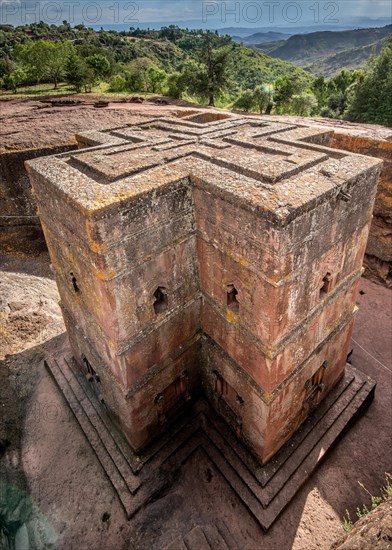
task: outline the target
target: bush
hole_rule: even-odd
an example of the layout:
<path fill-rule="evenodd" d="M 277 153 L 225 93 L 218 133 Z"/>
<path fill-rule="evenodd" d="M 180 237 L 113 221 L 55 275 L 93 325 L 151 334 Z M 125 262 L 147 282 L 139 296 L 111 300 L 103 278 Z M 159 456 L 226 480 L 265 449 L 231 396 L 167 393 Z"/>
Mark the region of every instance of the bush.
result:
<path fill-rule="evenodd" d="M 167 95 L 175 99 L 181 99 L 185 89 L 184 82 L 181 73 L 173 73 L 168 75 L 166 83 L 167 89 Z"/>
<path fill-rule="evenodd" d="M 337 115 L 337 113 L 328 107 L 326 107 L 322 109 L 320 113 L 321 117 L 330 118 L 338 118 Z"/>
<path fill-rule="evenodd" d="M 331 110 L 336 112 L 339 115 L 341 115 L 345 109 L 346 103 L 347 98 L 345 93 L 336 93 L 331 95 L 328 99 L 328 106 Z"/>
<path fill-rule="evenodd" d="M 15 70 L 8 74 L 4 75 L 2 82 L 2 86 L 4 89 L 13 91 L 16 93 L 18 87 L 22 85 L 26 80 L 27 76 L 23 69 L 17 67 Z"/>
<path fill-rule="evenodd" d="M 374 63 L 372 69 L 358 85 L 355 91 L 354 97 L 347 113 L 347 118 L 350 120 L 368 123 L 382 124 L 388 126 L 392 126 L 392 103 L 391 99 L 392 81 L 392 36 L 388 43 Z"/>
<path fill-rule="evenodd" d="M 255 100 L 254 93 L 250 90 L 244 90 L 246 91 L 242 91 L 233 104 L 233 108 L 236 109 L 244 111 L 251 111 L 255 106 Z"/>
<path fill-rule="evenodd" d="M 125 91 L 127 87 L 127 82 L 125 78 L 123 76 L 119 75 L 115 75 L 111 77 L 110 81 L 109 92 L 118 93 Z"/>
<path fill-rule="evenodd" d="M 293 95 L 291 102 L 292 108 L 295 115 L 302 116 L 309 116 L 313 110 L 317 107 L 318 103 L 317 98 L 312 93 L 304 93 Z"/>

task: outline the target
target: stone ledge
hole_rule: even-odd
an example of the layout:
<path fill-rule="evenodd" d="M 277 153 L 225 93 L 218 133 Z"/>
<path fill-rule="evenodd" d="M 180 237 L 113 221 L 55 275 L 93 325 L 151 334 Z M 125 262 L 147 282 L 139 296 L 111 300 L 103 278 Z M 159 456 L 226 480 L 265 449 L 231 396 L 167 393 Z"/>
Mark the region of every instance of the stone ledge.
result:
<path fill-rule="evenodd" d="M 345 376 L 271 461 L 263 467 L 236 437 L 224 421 L 219 418 L 203 398 L 190 405 L 163 435 L 141 453 L 135 454 L 106 414 L 105 408 L 97 399 L 84 376 L 74 368 L 72 356 L 70 351 L 58 358 L 49 358 L 44 362 L 67 402 L 123 505 L 127 517 L 131 518 L 140 509 L 164 490 L 169 490 L 177 473 L 196 451 L 202 451 L 221 474 L 229 486 L 264 530 L 268 529 L 338 440 L 370 403 L 374 397 L 375 382 L 348 364 Z"/>
<path fill-rule="evenodd" d="M 45 194 L 50 186 L 56 188 L 75 206 L 84 210 L 93 217 L 113 208 L 119 208 L 129 200 L 133 201 L 152 191 L 156 192 L 182 179 L 189 178 L 194 185 L 204 187 L 218 196 L 222 195 L 246 209 L 257 210 L 261 216 L 284 225 L 317 205 L 339 195 L 343 184 L 354 185 L 363 180 L 365 174 L 376 177 L 381 167 L 381 161 L 315 144 L 308 141 L 323 142 L 327 133 L 283 124 L 261 122 L 258 118 L 234 117 L 204 125 L 168 117 L 102 132 L 101 146 L 80 150 L 71 154 L 27 162 L 27 168 L 34 181 L 34 186 L 39 193 L 39 179 L 43 185 Z M 127 139 L 127 144 L 112 144 L 111 139 Z M 97 143 L 96 131 L 91 142 Z"/>

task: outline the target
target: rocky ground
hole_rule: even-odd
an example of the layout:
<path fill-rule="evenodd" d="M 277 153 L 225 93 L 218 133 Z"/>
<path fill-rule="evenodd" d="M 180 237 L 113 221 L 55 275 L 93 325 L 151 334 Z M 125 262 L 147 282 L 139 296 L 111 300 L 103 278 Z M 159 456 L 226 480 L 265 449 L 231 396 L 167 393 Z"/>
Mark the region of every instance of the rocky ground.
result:
<path fill-rule="evenodd" d="M 18 99 L 0 102 L 0 152 L 42 147 L 56 145 L 76 144 L 75 133 L 91 128 L 100 128 L 124 125 L 132 122 L 132 118 L 136 116 L 160 116 L 164 114 L 174 114 L 189 111 L 190 107 L 184 102 L 164 99 L 170 104 L 158 105 L 151 100 L 140 104 L 111 101 L 106 108 L 98 109 L 93 106 L 98 97 L 82 95 L 82 96 L 75 95 L 70 98 L 63 98 L 63 106 L 49 103 L 43 99 L 29 100 L 22 100 Z M 61 103 L 61 99 L 57 100 Z"/>
<path fill-rule="evenodd" d="M 47 255 L 42 253 L 36 256 L 5 255 L 0 258 L 1 319 L 0 404 L 0 525 L 3 529 L 0 547 L 8 545 L 5 533 L 16 535 L 18 548 L 35 548 L 77 549 L 163 549 L 185 525 L 188 531 L 197 523 L 198 509 L 210 510 L 212 523 L 224 516 L 226 523 L 241 531 L 245 550 L 267 549 L 296 550 L 329 549 L 333 541 L 342 537 L 342 519 L 347 508 L 353 519 L 357 506 L 369 505 L 370 498 L 359 482 L 374 496 L 385 483 L 385 472 L 391 472 L 392 356 L 390 336 L 392 332 L 392 291 L 363 279 L 359 299 L 360 311 L 353 338 L 353 364 L 377 380 L 376 398 L 366 413 L 345 436 L 320 468 L 305 485 L 268 533 L 263 535 L 243 510 L 241 503 L 231 502 L 218 479 L 209 477 L 206 484 L 203 463 L 199 464 L 200 478 L 192 479 L 184 470 L 169 494 L 162 494 L 128 522 L 107 478 L 51 378 L 42 365 L 42 359 L 46 354 L 58 352 L 65 343 L 64 328 L 57 303 L 58 295 Z M 221 510 L 212 509 L 207 484 L 210 491 L 221 491 Z M 370 545 L 357 548 L 384 548 L 373 543 L 374 536 Z M 344 550 L 358 547 L 345 545 Z"/>
<path fill-rule="evenodd" d="M 55 104 L 49 103 L 55 99 L 14 99 L 0 102 L 0 151 L 8 151 L 44 147 L 49 145 L 58 144 L 76 143 L 74 137 L 77 132 L 91 128 L 129 124 L 134 116 L 159 116 L 165 114 L 173 114 L 200 109 L 198 105 L 167 98 L 163 99 L 164 104 L 159 104 L 159 98 L 151 98 L 139 104 L 117 99 L 110 100 L 108 107 L 101 109 L 94 108 L 94 103 L 101 99 L 97 96 L 82 94 L 64 98 L 59 98 Z M 354 134 L 362 138 L 390 141 L 392 137 L 392 130 L 381 126 L 352 123 L 332 119 L 276 116 L 269 116 L 267 120 L 310 125 L 322 126 L 326 128 L 338 128 L 339 133 L 346 134 Z M 58 104 L 64 102 L 63 107 Z"/>
<path fill-rule="evenodd" d="M 385 550 L 390 550 L 392 547 L 392 496 L 387 501 L 382 503 L 376 508 L 359 520 L 348 533 L 333 545 L 332 550 L 366 550 L 370 549 Z"/>

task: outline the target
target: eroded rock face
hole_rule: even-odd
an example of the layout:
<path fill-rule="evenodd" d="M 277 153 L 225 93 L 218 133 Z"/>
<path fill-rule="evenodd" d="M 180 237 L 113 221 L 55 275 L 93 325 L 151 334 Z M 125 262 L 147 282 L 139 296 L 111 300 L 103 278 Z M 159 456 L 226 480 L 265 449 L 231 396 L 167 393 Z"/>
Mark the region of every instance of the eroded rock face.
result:
<path fill-rule="evenodd" d="M 73 148 L 75 143 L 73 134 L 83 128 L 121 125 L 133 121 L 137 122 L 137 118 L 171 113 L 176 116 L 186 116 L 186 110 L 178 107 L 143 105 L 138 112 L 130 110 L 131 105 L 111 104 L 109 109 L 97 113 L 93 106 L 85 104 L 85 100 L 61 100 L 61 108 L 52 103 L 46 106 L 40 101 L 4 103 L 0 119 L 9 129 L 9 135 L 3 135 L 4 149 L 0 149 L 0 202 L 2 213 L 0 217 L 0 248 L 10 251 L 14 250 L 38 252 L 46 247 L 35 208 L 35 203 L 23 164 L 25 160 Z M 380 179 L 375 205 L 374 215 L 364 262 L 366 268 L 365 276 L 387 286 L 392 286 L 392 131 L 380 126 L 351 123 L 338 120 L 272 116 L 264 119 L 313 127 L 317 126 L 326 129 L 324 145 L 382 159 L 384 164 Z M 215 111 L 193 111 L 197 123 L 197 117 L 227 115 Z"/>
<path fill-rule="evenodd" d="M 355 523 L 353 527 L 348 534 L 343 537 L 331 546 L 331 550 L 389 550 L 392 546 L 392 496 L 388 500 L 380 505 L 375 509 Z"/>
<path fill-rule="evenodd" d="M 33 158 L 55 154 L 76 148 L 75 133 L 85 128 L 121 125 L 131 120 L 138 121 L 138 114 L 128 109 L 126 105 L 116 104 L 116 108 L 98 111 L 84 100 L 60 98 L 44 101 L 17 101 L 2 102 L 0 116 L 1 135 L 0 146 L 0 250 L 26 252 L 37 254 L 46 249 L 44 237 L 36 211 L 35 199 L 32 195 L 28 176 L 23 162 Z M 144 108 L 147 114 L 160 114 L 161 108 L 150 106 Z"/>
<path fill-rule="evenodd" d="M 36 210 L 36 204 L 32 194 L 29 179 L 24 165 L 25 161 L 37 157 L 60 153 L 74 148 L 74 146 L 61 146 L 47 147 L 9 152 L 0 152 L 0 248 L 7 250 L 40 251 L 47 249 Z"/>
<path fill-rule="evenodd" d="M 142 449 L 178 415 L 187 402 L 202 391 L 263 464 L 269 460 L 344 374 L 355 310 L 355 300 L 382 161 L 325 147 L 331 136 L 331 131 L 233 116 L 180 119 L 160 118 L 121 128 L 78 135 L 78 141 L 90 149 L 27 162 L 59 288 L 63 313 L 75 356 L 127 436 L 134 449 Z"/>
<path fill-rule="evenodd" d="M 366 251 L 365 262 L 368 276 L 387 285 L 392 287 L 392 140 L 378 140 L 368 137 L 356 137 L 339 133 L 335 133 L 332 140 L 331 146 L 358 153 L 372 156 L 383 160 L 383 166 L 380 177 L 374 210 L 374 216 L 371 227 Z"/>
<path fill-rule="evenodd" d="M 371 227 L 364 261 L 365 271 L 365 276 L 388 287 L 392 287 L 392 130 L 381 126 L 354 123 L 338 120 L 295 117 L 274 116 L 270 119 L 279 122 L 294 123 L 327 130 L 332 130 L 325 145 L 336 148 L 381 159 L 383 163 L 374 210 L 374 216 Z"/>

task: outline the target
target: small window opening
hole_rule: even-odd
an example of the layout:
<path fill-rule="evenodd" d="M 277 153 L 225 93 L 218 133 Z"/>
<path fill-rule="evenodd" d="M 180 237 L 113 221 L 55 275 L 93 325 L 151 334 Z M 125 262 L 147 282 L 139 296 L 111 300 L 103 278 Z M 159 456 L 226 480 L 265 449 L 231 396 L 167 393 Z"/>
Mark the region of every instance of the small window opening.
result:
<path fill-rule="evenodd" d="M 89 381 L 95 381 L 100 384 L 100 378 L 99 376 L 93 368 L 87 358 L 83 356 L 83 361 L 86 371 L 86 376 Z"/>
<path fill-rule="evenodd" d="M 229 284 L 228 286 L 227 284 L 227 307 L 232 311 L 237 314 L 239 311 L 239 303 L 237 298 L 238 294 L 237 290 L 233 284 Z"/>
<path fill-rule="evenodd" d="M 244 403 L 244 399 L 238 394 L 237 393 L 236 399 L 237 403 L 241 405 L 245 404 Z"/>
<path fill-rule="evenodd" d="M 154 310 L 156 314 L 161 313 L 167 309 L 168 305 L 168 298 L 165 287 L 158 287 L 154 294 L 155 301 L 154 304 Z"/>
<path fill-rule="evenodd" d="M 320 396 L 324 389 L 324 385 L 323 381 L 325 370 L 328 365 L 327 361 L 324 361 L 320 368 L 314 373 L 312 377 L 305 382 L 305 401 L 311 408 L 319 402 Z"/>
<path fill-rule="evenodd" d="M 328 272 L 325 276 L 322 281 L 322 285 L 320 289 L 320 299 L 324 298 L 332 289 L 332 277 L 331 273 Z"/>
<path fill-rule="evenodd" d="M 227 383 L 220 374 L 216 371 L 214 371 L 215 381 L 215 393 L 220 397 L 228 394 L 228 385 Z"/>
<path fill-rule="evenodd" d="M 79 286 L 78 286 L 76 277 L 75 277 L 73 273 L 71 271 L 70 276 L 71 274 L 71 280 L 73 288 L 76 293 L 80 292 Z"/>

